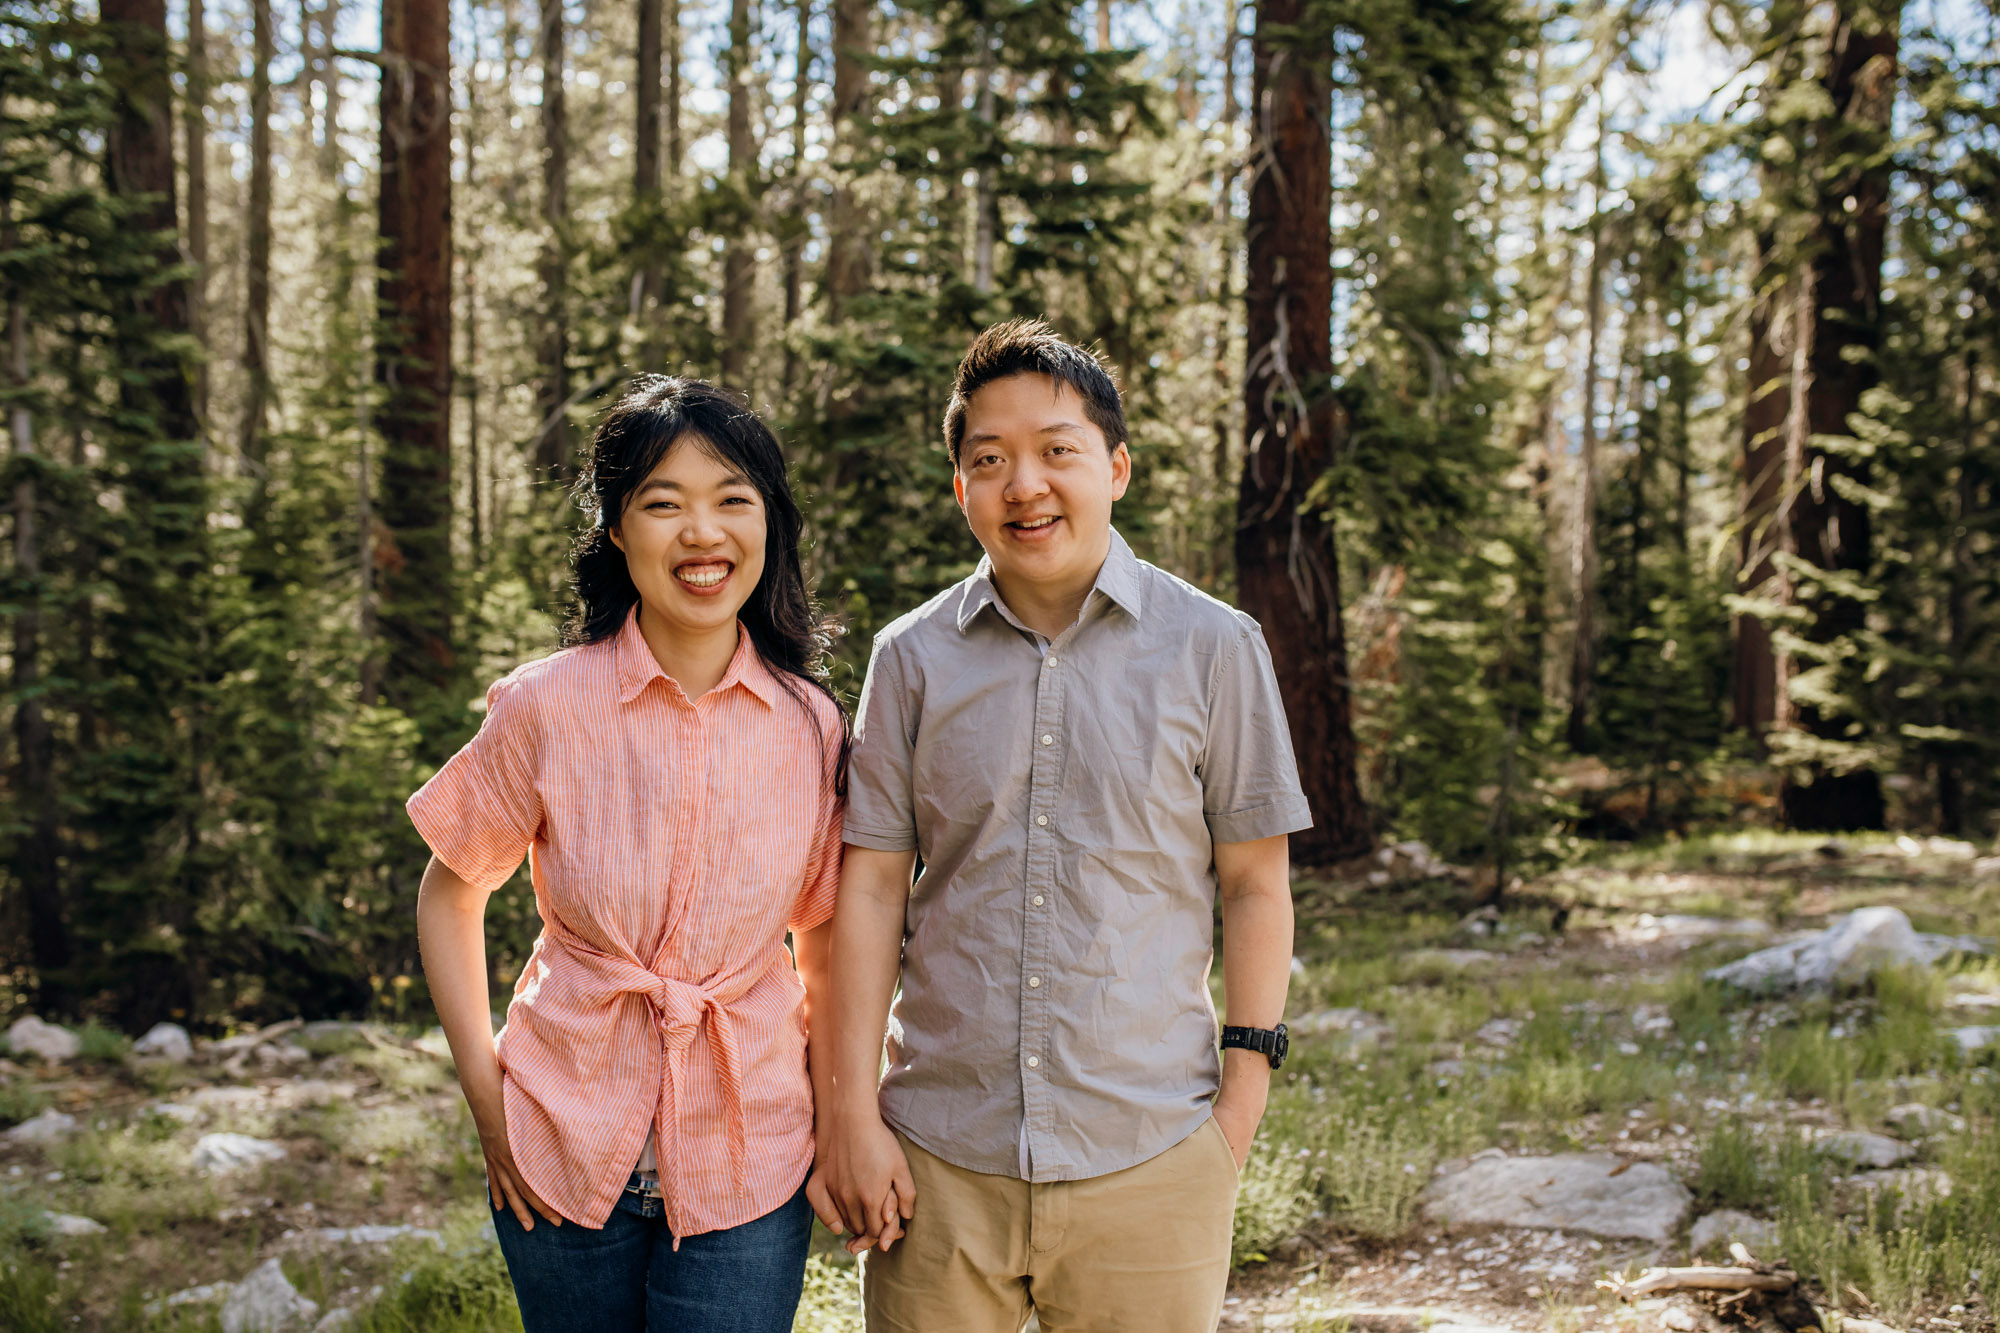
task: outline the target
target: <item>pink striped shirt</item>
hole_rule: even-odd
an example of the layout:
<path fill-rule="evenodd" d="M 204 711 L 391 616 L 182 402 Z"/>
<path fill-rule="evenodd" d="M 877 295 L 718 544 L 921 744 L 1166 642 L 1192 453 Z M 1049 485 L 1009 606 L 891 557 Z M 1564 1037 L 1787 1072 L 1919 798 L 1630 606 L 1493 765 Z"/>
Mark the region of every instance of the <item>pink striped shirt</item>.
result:
<path fill-rule="evenodd" d="M 832 788 L 840 734 L 836 706 L 800 682 L 797 703 L 757 654 L 746 631 L 720 685 L 691 703 L 648 650 L 633 615 L 618 636 L 524 665 L 492 686 L 481 731 L 407 802 L 411 818 L 437 857 L 468 883 L 491 892 L 505 882 L 528 853 L 543 930 L 516 987 L 498 1043 L 510 1146 L 526 1183 L 567 1220 L 601 1229 L 652 1131 L 669 1225 L 676 1238 L 732 1227 L 772 1212 L 795 1193 L 813 1160 L 813 1112 L 806 1068 L 802 986 L 782 940 L 831 918 L 840 868 L 841 808 Z"/>

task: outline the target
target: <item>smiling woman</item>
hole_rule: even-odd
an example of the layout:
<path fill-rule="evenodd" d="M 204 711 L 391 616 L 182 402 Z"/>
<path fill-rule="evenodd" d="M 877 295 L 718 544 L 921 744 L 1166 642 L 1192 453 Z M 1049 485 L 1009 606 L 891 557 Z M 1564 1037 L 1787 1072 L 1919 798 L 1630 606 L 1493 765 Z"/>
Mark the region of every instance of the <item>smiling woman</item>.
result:
<path fill-rule="evenodd" d="M 825 643 L 799 564 L 800 519 L 776 439 L 736 400 L 708 384 L 649 375 L 636 380 L 598 428 L 585 488 L 592 524 L 575 551 L 578 610 L 566 648 L 495 683 L 482 729 L 408 804 L 432 854 L 417 909 L 426 972 L 482 1145 L 495 1224 L 528 1330 L 685 1328 L 767 1333 L 790 1329 L 800 1292 L 812 1215 L 802 1186 L 814 1152 L 805 1013 L 824 985 L 829 920 L 840 872 L 846 724 L 823 679 Z M 490 1034 L 482 926 L 485 901 L 529 853 L 542 929 L 497 1038 Z"/>

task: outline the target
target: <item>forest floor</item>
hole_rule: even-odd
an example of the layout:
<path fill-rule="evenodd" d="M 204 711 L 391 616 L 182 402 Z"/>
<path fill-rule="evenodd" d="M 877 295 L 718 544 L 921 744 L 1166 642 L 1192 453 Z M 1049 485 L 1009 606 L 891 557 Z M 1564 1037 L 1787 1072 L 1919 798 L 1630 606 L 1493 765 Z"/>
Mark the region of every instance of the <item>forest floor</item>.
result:
<path fill-rule="evenodd" d="M 1899 907 L 1921 931 L 2000 935 L 2000 877 L 1965 844 L 1885 838 L 1826 840 L 1740 832 L 1614 853 L 1522 887 L 1497 913 L 1466 917 L 1463 891 L 1446 882 L 1378 886 L 1301 881 L 1299 947 L 1289 1012 L 1296 1035 L 1238 1202 L 1237 1263 L 1223 1329 L 1647 1333 L 1756 1325 L 1751 1303 L 1673 1294 L 1623 1302 L 1597 1282 L 1689 1259 L 1690 1239 L 1720 1209 L 1759 1258 L 1795 1271 L 1822 1324 L 1850 1331 L 1995 1329 L 1988 1289 L 2000 1276 L 2000 1079 L 1993 1063 L 2000 1020 L 2000 963 L 1961 953 L 1832 994 L 1749 999 L 1703 977 L 1708 968 L 1871 906 Z M 118 1035 L 89 1029 L 77 1060 L 0 1062 L 0 1126 L 43 1128 L 0 1134 L 0 1330 L 241 1328 L 256 1299 L 293 1313 L 291 1327 L 438 1331 L 519 1329 L 480 1197 L 481 1158 L 439 1041 L 386 1027 L 314 1023 L 174 1061 L 136 1059 Z M 1599 1163 L 1598 1200 L 1564 1225 L 1561 1201 L 1527 1192 L 1514 1214 L 1468 1222 L 1437 1191 L 1499 1165 L 1557 1176 L 1579 1160 Z M 860 1330 L 847 1257 L 819 1235 L 799 1329 Z M 217 1145 L 270 1159 L 224 1169 Z"/>

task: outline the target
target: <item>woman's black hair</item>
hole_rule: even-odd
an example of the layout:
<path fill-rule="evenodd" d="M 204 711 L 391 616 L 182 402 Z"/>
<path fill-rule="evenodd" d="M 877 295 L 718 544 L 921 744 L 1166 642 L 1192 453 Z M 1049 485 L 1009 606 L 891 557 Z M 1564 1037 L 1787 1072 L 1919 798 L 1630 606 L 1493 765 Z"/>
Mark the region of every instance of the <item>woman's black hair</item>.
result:
<path fill-rule="evenodd" d="M 829 685 L 828 657 L 835 626 L 820 613 L 805 579 L 799 550 L 803 517 L 791 490 L 782 451 L 771 431 L 753 412 L 724 390 L 700 380 L 648 374 L 635 377 L 597 427 L 576 495 L 592 522 L 575 545 L 572 558 L 576 606 L 562 637 L 565 645 L 596 643 L 617 636 L 639 598 L 624 555 L 610 537 L 632 495 L 683 438 L 746 476 L 761 496 L 767 517 L 764 571 L 739 615 L 755 648 L 783 688 L 813 716 L 797 682 L 826 694 L 841 719 L 835 790 L 844 797 L 850 734 L 847 716 Z M 828 738 L 821 729 L 822 756 Z"/>

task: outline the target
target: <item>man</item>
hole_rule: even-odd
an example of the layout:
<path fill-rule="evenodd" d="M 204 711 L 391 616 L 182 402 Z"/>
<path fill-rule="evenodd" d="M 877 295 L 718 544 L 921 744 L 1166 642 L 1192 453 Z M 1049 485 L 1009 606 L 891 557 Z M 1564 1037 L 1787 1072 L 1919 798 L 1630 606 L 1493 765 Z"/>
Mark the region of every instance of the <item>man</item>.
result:
<path fill-rule="evenodd" d="M 1206 1333 L 1216 1325 L 1226 1284 L 1236 1185 L 1281 1055 L 1292 929 L 1286 834 L 1311 826 L 1267 649 L 1254 621 L 1136 558 L 1110 522 L 1133 468 L 1118 388 L 1096 359 L 1038 322 L 1016 321 L 983 332 L 962 361 L 944 423 L 957 500 L 986 555 L 976 572 L 878 635 L 857 721 L 845 831 L 846 857 L 833 931 L 831 1012 L 813 1022 L 819 1158 L 811 1192 L 823 1219 L 855 1230 L 870 1333 L 1016 1333 L 1033 1309 L 1047 1333 Z M 1221 1058 L 1208 988 L 1215 894 L 1221 892 L 1226 1018 Z M 886 1018 L 889 1062 L 877 1088 Z"/>

